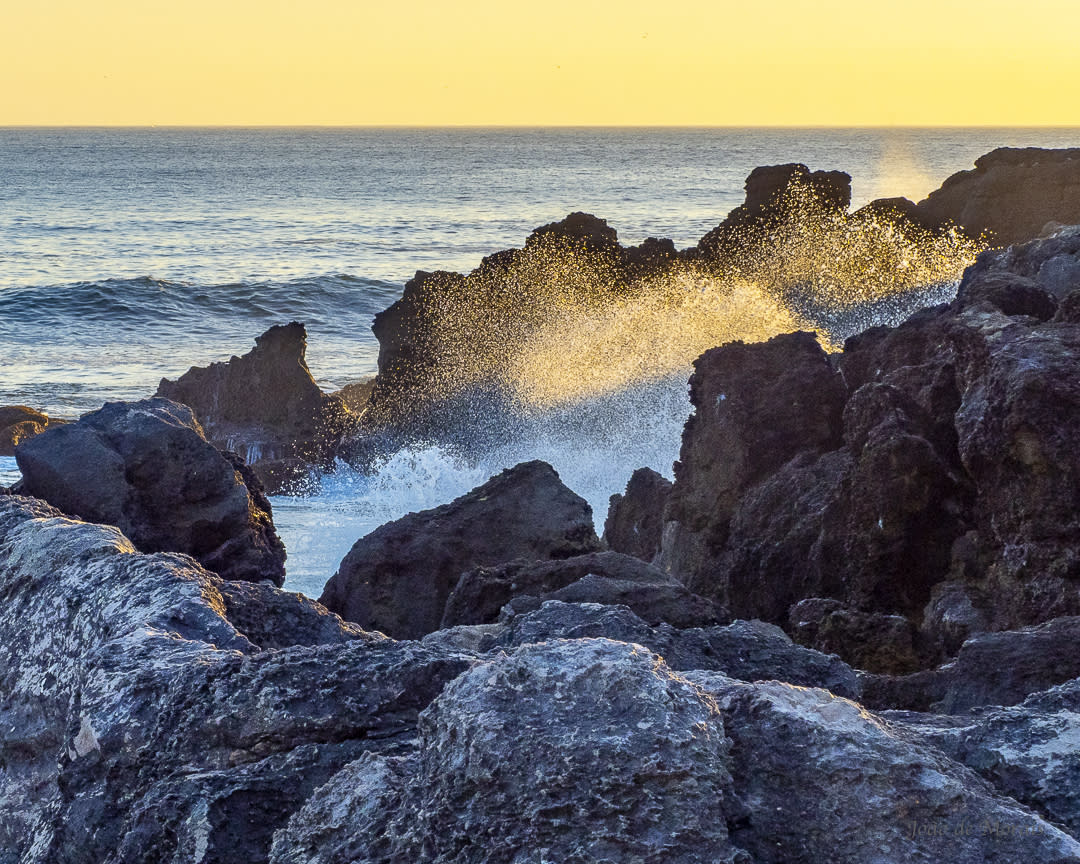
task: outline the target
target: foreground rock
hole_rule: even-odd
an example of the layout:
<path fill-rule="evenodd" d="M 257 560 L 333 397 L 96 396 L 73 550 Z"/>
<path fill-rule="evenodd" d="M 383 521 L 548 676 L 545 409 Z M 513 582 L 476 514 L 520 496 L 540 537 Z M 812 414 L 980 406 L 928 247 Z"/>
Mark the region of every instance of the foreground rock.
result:
<path fill-rule="evenodd" d="M 323 394 L 313 379 L 306 363 L 306 332 L 303 325 L 297 322 L 273 327 L 255 339 L 256 347 L 248 354 L 206 367 L 194 367 L 175 381 L 162 380 L 155 395 L 192 407 L 209 440 L 220 448 L 239 452 L 274 492 L 287 486 L 287 481 L 302 476 L 307 466 L 328 464 L 343 437 L 355 424 L 355 418 L 340 397 Z"/>
<path fill-rule="evenodd" d="M 0 503 L 0 590 L 6 599 L 0 614 L 0 716 L 5 732 L 0 741 L 0 846 L 5 860 L 50 864 L 188 861 L 217 864 L 266 861 L 274 831 L 336 771 L 370 749 L 392 752 L 415 733 L 416 715 L 445 684 L 469 666 L 468 657 L 392 642 L 351 627 L 310 602 L 260 586 L 231 586 L 180 554 L 141 555 L 115 528 L 73 522 L 38 500 L 7 496 Z M 305 647 L 320 630 L 326 643 Z M 251 638 L 234 623 L 244 621 Z"/>
<path fill-rule="evenodd" d="M 678 627 L 695 627 L 717 622 L 718 614 L 712 602 L 692 594 L 683 584 L 669 575 L 635 558 L 612 552 L 600 552 L 552 561 L 516 561 L 492 567 L 484 567 L 465 572 L 448 597 L 441 627 L 494 623 L 507 603 L 516 612 L 537 607 L 546 600 L 628 606 L 650 624 L 666 622 Z"/>
<path fill-rule="evenodd" d="M 13 456 L 15 448 L 18 444 L 44 431 L 51 424 L 56 425 L 63 422 L 52 419 L 43 413 L 24 406 L 0 406 L 0 456 Z"/>
<path fill-rule="evenodd" d="M 941 860 L 956 862 L 1066 861 L 1080 853 L 1078 842 L 931 748 L 912 744 L 881 720 L 828 693 L 775 683 L 747 684 L 713 673 L 674 674 L 658 656 L 630 644 L 585 639 L 529 645 L 479 664 L 448 686 L 423 715 L 416 750 L 404 756 L 364 755 L 316 793 L 275 838 L 272 862 L 386 862 L 407 860 L 513 862 L 542 849 L 545 859 L 571 862 L 630 860 L 654 862 L 847 862 Z M 957 834 L 957 826 L 968 823 L 980 830 Z"/>
<path fill-rule="evenodd" d="M 284 581 L 285 550 L 273 527 L 271 508 L 257 480 L 236 456 L 221 452 L 207 442 L 189 407 L 158 398 L 132 403 L 109 403 L 75 423 L 52 428 L 18 446 L 15 457 L 23 476 L 18 491 L 44 500 L 70 515 L 119 527 L 142 552 L 173 551 L 189 554 L 207 568 L 228 579 Z"/>
<path fill-rule="evenodd" d="M 1072 225 L 1080 223 L 1080 148 L 1056 150 L 1036 148 L 999 148 L 977 159 L 974 169 L 954 174 L 917 206 L 916 217 L 925 223 L 937 226 L 953 222 L 975 236 L 988 231 L 995 246 L 1023 243 L 1038 237 L 1049 223 Z"/>
<path fill-rule="evenodd" d="M 416 638 L 439 629 L 448 597 L 464 571 L 480 566 L 492 566 L 516 559 L 558 559 L 600 550 L 588 503 L 564 486 L 548 464 L 534 460 L 509 469 L 447 505 L 407 516 L 382 526 L 356 543 L 325 587 L 319 602 L 346 619 L 398 638 Z"/>

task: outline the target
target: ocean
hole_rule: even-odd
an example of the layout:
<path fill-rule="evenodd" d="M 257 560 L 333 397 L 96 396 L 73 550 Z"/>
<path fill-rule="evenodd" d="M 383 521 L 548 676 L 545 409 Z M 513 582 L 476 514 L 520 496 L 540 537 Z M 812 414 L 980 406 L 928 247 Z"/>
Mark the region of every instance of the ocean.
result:
<path fill-rule="evenodd" d="M 690 246 L 742 201 L 745 176 L 758 165 L 803 161 L 813 169 L 841 169 L 853 175 L 853 205 L 896 194 L 918 199 L 995 146 L 1078 146 L 1078 129 L 55 129 L 0 128 L 0 405 L 24 404 L 70 419 L 112 400 L 148 397 L 161 379 L 250 350 L 254 337 L 273 324 L 299 319 L 309 328 L 309 367 L 327 391 L 375 373 L 378 346 L 370 332 L 372 317 L 399 297 L 403 283 L 418 269 L 469 271 L 491 252 L 521 245 L 532 229 L 580 209 L 608 219 L 624 243 L 669 236 L 680 247 Z M 386 520 L 450 500 L 504 467 L 527 458 L 546 458 L 593 507 L 600 531 L 609 495 L 620 490 L 635 467 L 648 465 L 670 476 L 689 405 L 684 388 L 689 363 L 677 358 L 663 373 L 565 411 L 541 412 L 530 418 L 530 432 L 478 459 L 421 446 L 391 456 L 371 475 L 340 468 L 309 498 L 274 498 L 275 521 L 289 551 L 287 587 L 316 596 L 354 540 Z M 650 338 L 671 342 L 671 330 L 637 336 L 634 348 L 648 356 Z M 0 460 L 0 484 L 18 477 L 13 459 Z"/>

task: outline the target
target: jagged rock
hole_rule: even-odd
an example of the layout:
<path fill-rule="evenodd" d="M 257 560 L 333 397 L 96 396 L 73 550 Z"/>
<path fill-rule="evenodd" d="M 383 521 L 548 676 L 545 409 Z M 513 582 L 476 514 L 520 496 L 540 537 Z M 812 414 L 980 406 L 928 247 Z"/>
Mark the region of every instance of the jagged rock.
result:
<path fill-rule="evenodd" d="M 271 507 L 256 479 L 237 457 L 223 453 L 208 443 L 190 408 L 159 398 L 131 403 L 113 402 L 71 424 L 51 428 L 18 446 L 15 457 L 23 476 L 18 491 L 43 499 L 68 514 L 119 527 L 142 552 L 173 551 L 187 553 L 224 578 L 284 583 L 285 550 L 273 527 Z"/>
<path fill-rule="evenodd" d="M 844 388 L 812 333 L 792 333 L 757 344 L 734 342 L 706 352 L 695 362 L 690 382 L 690 397 L 696 411 L 687 422 L 665 518 L 665 531 L 659 560 L 662 567 L 683 579 L 690 589 L 711 597 L 713 592 L 707 590 L 741 495 L 752 485 L 764 479 L 801 452 L 829 450 L 839 445 Z"/>
<path fill-rule="evenodd" d="M 358 416 L 362 414 L 369 403 L 375 382 L 374 377 L 350 383 L 331 395 L 340 399 L 348 409 Z"/>
<path fill-rule="evenodd" d="M 912 738 L 920 743 L 933 745 L 946 755 L 983 776 L 1000 792 L 1030 807 L 1051 823 L 1062 826 L 1074 836 L 1080 835 L 1080 729 L 1080 682 L 1073 680 L 1047 691 L 1034 694 L 1016 706 L 970 713 L 956 717 L 888 711 L 883 714 L 898 730 L 907 727 Z"/>
<path fill-rule="evenodd" d="M 659 552 L 663 529 L 663 516 L 672 485 L 666 478 L 649 468 L 638 468 L 632 475 L 623 494 L 611 496 L 603 534 L 603 539 L 610 550 L 633 556 L 651 563 Z"/>
<path fill-rule="evenodd" d="M 284 604 L 272 602 L 273 589 L 231 586 L 180 554 L 141 555 L 115 528 L 74 522 L 39 500 L 10 497 L 0 500 L 0 699 L 0 847 L 2 859 L 34 864 L 133 864 L 181 860 L 217 864 L 266 861 L 273 832 L 339 769 L 369 750 L 393 752 L 414 735 L 418 714 L 448 681 L 470 666 L 470 656 L 357 633 L 342 622 L 327 628 L 323 611 L 290 595 L 281 599 L 293 608 L 274 623 Z M 320 631 L 332 644 L 261 651 L 229 617 L 258 623 L 252 635 L 269 646 L 310 641 Z"/>
<path fill-rule="evenodd" d="M 778 627 L 759 621 L 736 621 L 728 625 L 681 629 L 665 624 L 652 627 L 627 608 L 586 603 L 568 603 L 551 600 L 533 611 L 512 617 L 500 632 L 489 632 L 472 644 L 479 650 L 514 647 L 559 639 L 604 638 L 643 645 L 662 657 L 673 670 L 712 670 L 745 681 L 779 680 L 799 686 L 822 687 L 840 695 L 857 699 L 861 686 L 854 671 L 840 659 L 797 645 Z"/>
<path fill-rule="evenodd" d="M 708 699 L 641 647 L 601 640 L 534 644 L 481 663 L 449 685 L 423 716 L 417 752 L 407 757 L 363 757 L 316 794 L 276 837 L 270 860 L 275 864 L 421 861 L 483 861 L 489 864 L 545 860 L 576 864 L 600 861 L 747 863 L 751 860 L 729 842 L 726 813 L 732 795 L 723 725 Z"/>
<path fill-rule="evenodd" d="M 496 565 L 515 559 L 561 559 L 600 550 L 588 503 L 561 484 L 557 474 L 548 464 L 534 460 L 507 470 L 449 504 L 390 522 L 357 541 L 325 587 L 320 602 L 346 619 L 398 638 L 417 638 L 440 628 L 447 599 L 464 571 L 480 566 Z"/>
<path fill-rule="evenodd" d="M 1001 245 L 1023 243 L 1039 236 L 1048 223 L 1055 222 L 1067 225 L 1080 224 L 1080 149 L 999 148 L 975 160 L 975 169 L 956 173 L 917 205 L 918 218 L 927 225 L 940 226 L 955 222 L 973 236 L 988 232 L 995 243 Z"/>
<path fill-rule="evenodd" d="M 783 218 L 787 194 L 795 187 L 801 188 L 827 210 L 845 211 L 851 202 L 851 176 L 842 171 L 810 171 L 804 164 L 792 163 L 781 165 L 756 167 L 748 176 L 745 185 L 746 197 L 744 203 L 730 212 L 723 222 L 705 235 L 698 243 L 697 251 L 707 259 L 716 259 L 735 254 L 749 242 L 760 237 L 771 223 Z"/>
<path fill-rule="evenodd" d="M 550 598 L 569 602 L 626 605 L 650 624 L 667 622 L 677 627 L 694 627 L 716 622 L 719 617 L 713 603 L 691 593 L 674 577 L 633 557 L 613 552 L 599 552 L 553 561 L 515 561 L 492 567 L 481 567 L 464 573 L 447 599 L 441 626 L 493 623 L 505 605 L 523 597 L 530 598 L 534 606 Z"/>
<path fill-rule="evenodd" d="M 730 842 L 749 853 L 752 861 L 797 864 L 820 862 L 948 861 L 954 864 L 1027 861 L 1064 862 L 1080 856 L 1080 842 L 1022 806 L 996 793 L 986 782 L 911 735 L 849 701 L 825 692 L 777 683 L 740 683 L 715 673 L 690 672 L 683 675 L 716 699 L 731 744 L 730 771 L 741 812 L 729 814 Z"/>
<path fill-rule="evenodd" d="M 1080 324 L 1080 286 L 1065 296 L 1059 305 L 1053 320 L 1056 323 Z"/>
<path fill-rule="evenodd" d="M 800 644 L 822 652 L 839 655 L 858 669 L 897 675 L 912 672 L 921 665 L 916 649 L 916 629 L 913 623 L 905 616 L 861 612 L 844 606 L 840 601 L 821 598 L 809 598 L 796 603 L 789 612 L 789 628 L 794 639 Z"/>
<path fill-rule="evenodd" d="M 864 676 L 865 700 L 870 707 L 936 712 L 944 714 L 959 714 L 980 706 L 1017 704 L 1031 694 L 1080 677 L 1080 660 L 1075 649 L 1080 633 L 1080 617 L 1066 617 L 1021 630 L 980 633 L 965 642 L 954 660 L 936 669 L 898 678 L 886 676 Z"/>
<path fill-rule="evenodd" d="M 296 458 L 316 465 L 329 461 L 342 437 L 354 424 L 354 419 L 339 397 L 323 394 L 313 379 L 306 363 L 306 332 L 303 323 L 274 326 L 255 339 L 255 348 L 246 355 L 204 367 L 193 367 L 174 382 L 163 378 L 155 395 L 191 406 L 210 441 L 220 448 L 236 451 L 251 465 Z M 267 471 L 265 478 L 273 481 L 276 475 Z"/>
<path fill-rule="evenodd" d="M 1051 319 L 1055 315 L 1058 305 L 1056 299 L 1033 280 L 1013 273 L 990 270 L 983 272 L 970 270 L 958 287 L 957 303 L 961 308 L 985 301 L 1001 310 L 1004 314 L 1012 316 L 1027 315 L 1043 321 Z"/>
<path fill-rule="evenodd" d="M 40 433 L 51 424 L 55 425 L 65 422 L 52 419 L 43 413 L 24 406 L 0 406 L 0 456 L 13 456 L 16 445 Z"/>

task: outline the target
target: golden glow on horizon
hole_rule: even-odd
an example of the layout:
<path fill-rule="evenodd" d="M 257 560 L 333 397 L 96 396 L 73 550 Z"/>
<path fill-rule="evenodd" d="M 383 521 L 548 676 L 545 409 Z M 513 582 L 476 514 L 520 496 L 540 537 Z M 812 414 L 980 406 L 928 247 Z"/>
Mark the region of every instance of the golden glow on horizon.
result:
<path fill-rule="evenodd" d="M 636 0 L 554 0 L 529 4 L 490 0 L 379 0 L 189 0 L 183 3 L 160 0 L 36 0 L 32 3 L 6 2 L 0 14 L 0 125 L 881 125 L 1080 125 L 1080 3 L 1070 0 L 914 0 L 886 3 L 857 0 L 774 0 L 756 5 L 740 0 L 681 0 L 666 4 Z"/>

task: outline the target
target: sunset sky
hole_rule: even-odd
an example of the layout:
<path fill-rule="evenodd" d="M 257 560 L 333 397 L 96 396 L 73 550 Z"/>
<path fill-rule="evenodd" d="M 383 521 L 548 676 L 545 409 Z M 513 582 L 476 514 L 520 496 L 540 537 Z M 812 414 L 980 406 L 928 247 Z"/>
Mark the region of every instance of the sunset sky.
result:
<path fill-rule="evenodd" d="M 554 0 L 520 3 L 509 0 L 187 0 L 9 0 L 0 10 L 0 125 L 282 124 L 407 125 L 1080 125 L 1080 2 L 1076 0 L 814 0 L 772 0 L 762 3 L 721 0 Z"/>

